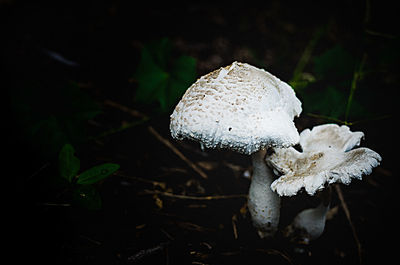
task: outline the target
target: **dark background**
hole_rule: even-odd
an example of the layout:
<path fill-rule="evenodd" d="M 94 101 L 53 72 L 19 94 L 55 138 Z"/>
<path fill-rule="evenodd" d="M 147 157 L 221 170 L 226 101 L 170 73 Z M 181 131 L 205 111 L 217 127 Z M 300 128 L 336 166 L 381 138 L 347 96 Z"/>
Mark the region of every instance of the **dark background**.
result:
<path fill-rule="evenodd" d="M 362 130 L 366 136 L 363 145 L 379 153 L 383 158 L 381 165 L 371 175 L 342 188 L 362 250 L 362 264 L 373 264 L 397 258 L 397 167 L 396 161 L 397 129 L 398 45 L 397 6 L 389 1 L 276 1 L 225 3 L 207 2 L 189 3 L 118 1 L 11 1 L 0 1 L 2 84 L 6 99 L 3 129 L 7 160 L 4 179 L 11 180 L 12 189 L 4 185 L 13 194 L 3 202 L 11 207 L 10 239 L 11 260 L 61 264 L 360 264 L 359 255 L 352 231 L 337 195 L 333 193 L 332 208 L 336 207 L 323 235 L 309 246 L 291 242 L 280 234 L 270 240 L 260 240 L 252 227 L 249 214 L 244 211 L 245 199 L 195 201 L 145 194 L 149 190 L 192 196 L 247 194 L 249 182 L 242 174 L 251 168 L 249 157 L 226 151 L 208 150 L 201 152 L 199 146 L 190 142 L 178 143 L 169 137 L 169 111 L 158 111 L 156 102 L 140 102 L 135 99 L 138 83 L 135 74 L 141 59 L 141 49 L 149 43 L 167 38 L 173 47 L 172 58 L 183 54 L 195 58 L 197 77 L 237 60 L 262 67 L 287 82 L 293 79 L 295 69 L 304 51 L 319 30 L 323 29 L 303 70 L 316 76 L 318 82 L 296 92 L 303 103 L 303 113 L 295 122 L 299 130 L 332 121 L 344 121 L 343 112 L 329 112 L 338 106 L 345 107 L 339 95 L 348 95 L 349 85 L 327 89 L 339 79 L 326 73 L 327 69 L 334 74 L 343 69 L 355 69 L 366 53 L 367 59 L 366 73 L 355 93 L 354 120 L 363 121 L 351 125 L 352 131 Z M 117 173 L 96 185 L 102 200 L 101 210 L 90 210 L 74 204 L 70 196 L 66 195 L 58 179 L 57 153 L 64 141 L 73 143 L 83 169 L 104 162 L 114 162 L 121 166 Z M 95 102 L 102 112 L 63 128 L 69 136 L 52 145 L 53 134 L 32 137 L 26 130 L 30 116 L 35 116 L 35 122 L 43 121 L 53 114 L 64 117 L 76 106 L 90 110 Z M 283 198 L 281 227 L 287 225 L 299 210 L 316 203 L 316 199 L 302 194 L 293 198 Z M 151 133 L 149 125 L 171 142 L 192 161 L 201 166 L 208 176 L 208 180 L 203 179 Z M 324 60 L 324 75 L 318 76 L 317 61 L 336 47 L 342 47 L 350 61 L 340 52 Z M 110 106 L 107 101 L 115 102 L 146 115 L 146 120 L 130 115 L 120 107 Z M 144 180 L 163 182 L 167 187 L 156 186 Z M 116 131 L 111 130 L 136 122 L 134 126 Z M 237 227 L 238 237 L 233 236 L 233 222 Z M 71 86 L 71 81 L 80 93 L 73 94 Z M 111 132 L 105 136 L 96 139 L 102 132 Z M 50 52 L 55 52 L 66 60 L 57 58 Z M 344 83 L 351 81 L 351 73 Z M 336 65 L 331 70 L 325 65 Z"/>

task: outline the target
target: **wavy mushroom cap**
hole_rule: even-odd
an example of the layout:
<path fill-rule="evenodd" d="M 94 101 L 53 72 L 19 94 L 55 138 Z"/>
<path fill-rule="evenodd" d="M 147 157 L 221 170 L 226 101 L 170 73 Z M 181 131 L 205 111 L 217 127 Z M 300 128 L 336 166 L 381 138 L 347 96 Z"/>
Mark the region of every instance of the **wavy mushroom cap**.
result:
<path fill-rule="evenodd" d="M 301 113 L 301 103 L 290 86 L 268 72 L 245 63 L 234 62 L 230 65 L 214 71 L 202 77 L 189 87 L 171 115 L 170 128 L 172 137 L 179 139 L 185 138 L 198 141 L 208 148 L 226 148 L 246 154 L 251 154 L 266 147 L 287 147 L 298 143 L 299 135 L 292 119 Z"/>
<path fill-rule="evenodd" d="M 352 150 L 351 149 L 359 144 L 364 135 L 362 132 L 351 132 L 347 126 L 339 126 L 335 124 L 327 124 L 314 127 L 312 130 L 306 129 L 300 135 L 300 144 L 303 152 L 299 152 L 292 147 L 285 149 L 277 148 L 273 154 L 267 158 L 267 163 L 283 175 L 271 184 L 272 189 L 282 196 L 293 196 L 303 188 L 312 196 L 315 192 L 324 188 L 326 184 L 338 182 L 350 185 L 352 178 L 362 179 L 362 176 L 370 174 L 373 168 L 379 165 L 381 158 L 379 154 L 368 148 L 359 148 Z"/>

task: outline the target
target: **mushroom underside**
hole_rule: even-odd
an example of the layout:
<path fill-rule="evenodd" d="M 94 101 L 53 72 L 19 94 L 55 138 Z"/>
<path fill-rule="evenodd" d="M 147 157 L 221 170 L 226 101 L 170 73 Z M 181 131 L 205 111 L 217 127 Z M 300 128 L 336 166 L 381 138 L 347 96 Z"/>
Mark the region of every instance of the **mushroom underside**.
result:
<path fill-rule="evenodd" d="M 362 179 L 362 175 L 370 174 L 373 168 L 377 166 L 381 160 L 380 155 L 368 148 L 360 148 L 345 152 L 338 152 L 334 150 L 330 151 L 299 153 L 295 156 L 288 156 L 288 151 L 293 154 L 293 150 L 289 151 L 282 149 L 278 151 L 270 158 L 268 162 L 274 169 L 283 175 L 271 184 L 272 189 L 282 196 L 290 196 L 294 195 L 303 188 L 308 194 L 313 195 L 319 190 L 323 189 L 328 184 L 337 183 L 350 184 L 353 178 Z"/>

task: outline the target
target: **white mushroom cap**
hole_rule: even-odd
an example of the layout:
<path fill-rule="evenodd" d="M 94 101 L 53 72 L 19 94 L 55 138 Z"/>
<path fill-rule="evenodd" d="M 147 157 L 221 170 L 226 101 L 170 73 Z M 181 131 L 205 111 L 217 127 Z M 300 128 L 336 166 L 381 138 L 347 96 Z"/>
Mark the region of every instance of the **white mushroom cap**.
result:
<path fill-rule="evenodd" d="M 301 102 L 297 99 L 293 90 L 289 85 L 267 72 L 245 63 L 234 62 L 230 65 L 214 71 L 202 77 L 189 87 L 171 116 L 170 128 L 172 137 L 179 139 L 187 138 L 198 141 L 208 148 L 226 148 L 246 154 L 251 154 L 266 147 L 287 147 L 298 143 L 299 135 L 292 119 L 301 113 Z"/>
<path fill-rule="evenodd" d="M 368 148 L 359 148 L 349 151 L 352 148 L 359 145 L 361 138 L 365 135 L 361 132 L 351 132 L 347 126 L 339 126 L 335 124 L 327 124 L 314 127 L 311 131 L 307 129 L 300 134 L 300 143 L 303 152 L 299 152 L 292 147 L 285 149 L 277 148 L 274 153 L 267 158 L 267 163 L 283 175 L 271 184 L 272 189 L 282 196 L 291 196 L 296 194 L 300 190 L 304 188 L 308 194 L 313 195 L 315 192 L 324 188 L 326 184 L 338 182 L 345 184 L 350 184 L 352 178 L 362 179 L 362 175 L 370 174 L 373 168 L 379 165 L 381 158 L 379 154 Z"/>

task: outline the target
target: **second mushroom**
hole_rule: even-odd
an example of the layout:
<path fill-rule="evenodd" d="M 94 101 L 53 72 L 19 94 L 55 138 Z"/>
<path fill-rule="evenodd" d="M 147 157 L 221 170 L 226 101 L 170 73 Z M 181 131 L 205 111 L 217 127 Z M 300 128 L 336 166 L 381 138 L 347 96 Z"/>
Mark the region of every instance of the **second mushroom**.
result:
<path fill-rule="evenodd" d="M 303 189 L 310 195 L 314 195 L 317 192 L 326 189 L 330 184 L 337 183 L 350 184 L 353 178 L 361 180 L 363 175 L 369 175 L 373 168 L 379 165 L 381 158 L 379 154 L 370 149 L 364 147 L 352 149 L 359 145 L 361 140 L 365 135 L 361 132 L 351 132 L 348 126 L 339 126 L 335 124 L 316 125 L 312 130 L 307 129 L 301 132 L 300 139 L 301 153 L 292 147 L 283 149 L 281 148 L 276 148 L 273 154 L 267 157 L 266 162 L 281 176 L 271 184 L 271 188 L 281 196 L 293 196 Z M 324 231 L 326 215 L 330 205 L 330 196 L 329 191 L 324 191 L 323 199 L 318 207 L 304 210 L 297 215 L 292 223 L 289 227 L 290 236 L 302 237 L 301 240 L 306 242 L 318 238 Z"/>

